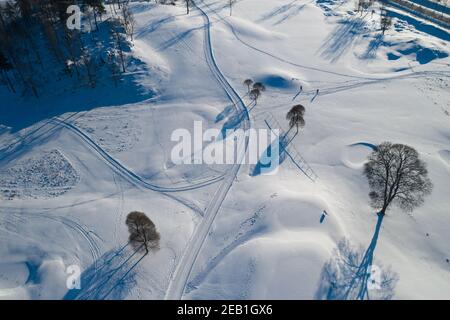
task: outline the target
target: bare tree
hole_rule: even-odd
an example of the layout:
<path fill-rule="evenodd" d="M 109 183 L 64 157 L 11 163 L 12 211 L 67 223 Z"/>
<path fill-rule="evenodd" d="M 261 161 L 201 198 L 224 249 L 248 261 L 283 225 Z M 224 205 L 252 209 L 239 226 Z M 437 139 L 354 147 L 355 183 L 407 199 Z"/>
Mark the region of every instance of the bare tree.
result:
<path fill-rule="evenodd" d="M 380 22 L 382 33 L 384 35 L 386 30 L 389 29 L 392 25 L 392 17 L 388 16 L 387 11 L 383 9 L 381 9 Z"/>
<path fill-rule="evenodd" d="M 232 11 L 233 5 L 235 1 L 236 0 L 229 0 L 229 8 L 230 16 L 232 16 Z"/>
<path fill-rule="evenodd" d="M 266 89 L 264 85 L 260 82 L 256 82 L 253 84 L 253 88 L 256 89 L 260 90 L 258 91 L 264 92 Z"/>
<path fill-rule="evenodd" d="M 289 122 L 290 127 L 289 132 L 295 125 L 296 129 L 296 134 L 298 134 L 298 131 L 299 127 L 301 128 L 305 126 L 304 113 L 305 115 L 305 108 L 304 106 L 299 104 L 292 107 L 290 111 L 287 113 L 286 118 Z"/>
<path fill-rule="evenodd" d="M 97 32 L 99 30 L 98 23 L 98 18 L 99 16 L 101 20 L 102 15 L 107 12 L 101 0 L 88 0 L 86 1 L 89 6 L 92 7 L 96 28 Z"/>
<path fill-rule="evenodd" d="M 123 39 L 123 36 L 121 32 L 120 33 L 120 28 L 122 28 L 121 24 L 119 20 L 117 20 L 113 21 L 114 24 L 110 31 L 112 34 L 113 42 L 114 42 L 116 46 L 115 50 L 116 49 L 120 58 L 122 68 L 122 72 L 125 73 L 126 71 L 125 55 L 123 47 L 123 43 L 126 43 L 125 39 Z"/>
<path fill-rule="evenodd" d="M 261 94 L 260 90 L 256 88 L 255 88 L 250 91 L 250 98 L 255 101 L 255 105 L 257 105 L 257 101 Z"/>
<path fill-rule="evenodd" d="M 191 0 L 185 0 L 187 12 L 188 15 L 190 12 L 190 4 Z"/>
<path fill-rule="evenodd" d="M 248 94 L 250 94 L 250 87 L 253 83 L 253 80 L 249 79 L 247 79 L 243 82 L 244 84 L 245 85 L 246 85 L 248 89 Z"/>
<path fill-rule="evenodd" d="M 126 219 L 126 224 L 130 233 L 129 239 L 131 244 L 137 249 L 144 247 L 147 255 L 149 253 L 149 249 L 155 249 L 159 247 L 160 234 L 158 233 L 154 224 L 143 212 L 134 211 L 129 213 Z"/>
<path fill-rule="evenodd" d="M 123 25 L 128 36 L 130 37 L 131 41 L 133 41 L 133 36 L 135 25 L 136 23 L 132 13 L 128 6 L 123 5 L 122 10 Z"/>
<path fill-rule="evenodd" d="M 15 89 L 9 77 L 8 72 L 13 69 L 13 67 L 4 54 L 0 51 L 0 72 L 4 78 L 7 84 L 12 92 L 15 92 Z"/>
<path fill-rule="evenodd" d="M 357 3 L 357 12 L 360 12 L 361 16 L 365 10 L 366 11 L 372 6 L 374 1 L 372 0 L 358 0 Z"/>
<path fill-rule="evenodd" d="M 369 194 L 372 208 L 380 209 L 379 215 L 384 215 L 391 203 L 395 203 L 403 210 L 409 212 L 413 210 L 424 202 L 424 196 L 430 194 L 432 189 L 432 184 L 429 178 L 425 163 L 419 159 L 417 151 L 411 147 L 401 144 L 393 144 L 390 142 L 384 142 L 378 146 L 376 150 L 369 156 L 369 160 L 365 165 L 364 172 L 368 179 L 369 185 L 371 190 Z"/>

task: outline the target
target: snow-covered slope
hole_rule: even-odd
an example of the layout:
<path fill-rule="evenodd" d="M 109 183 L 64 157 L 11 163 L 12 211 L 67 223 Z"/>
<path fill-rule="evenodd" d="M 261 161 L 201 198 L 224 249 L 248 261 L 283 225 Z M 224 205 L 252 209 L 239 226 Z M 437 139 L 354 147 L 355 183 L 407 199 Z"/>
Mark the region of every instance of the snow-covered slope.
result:
<path fill-rule="evenodd" d="M 362 253 L 371 248 L 382 278 L 392 282 L 369 294 L 374 297 L 450 299 L 450 204 L 448 197 L 450 166 L 450 109 L 448 32 L 410 17 L 404 18 L 393 8 L 394 26 L 382 37 L 378 23 L 378 12 L 359 16 L 352 1 L 270 0 L 237 0 L 230 18 L 227 2 L 196 0 L 189 16 L 183 7 L 141 2 L 131 4 L 137 22 L 133 54 L 148 67 L 135 81 L 152 94 L 114 104 L 90 99 L 91 107 L 59 111 L 56 118 L 45 118 L 23 128 L 4 122 L 0 128 L 0 298 L 139 299 L 183 298 L 188 299 L 331 298 L 327 265 L 337 254 Z M 276 175 L 256 175 L 253 165 L 175 165 L 169 160 L 174 144 L 170 136 L 176 128 L 194 129 L 194 121 L 202 121 L 204 128 L 226 128 L 243 104 L 250 103 L 243 80 L 249 78 L 263 82 L 267 88 L 254 109 L 235 126 L 267 129 L 265 120 L 274 118 L 287 131 L 286 112 L 297 102 L 306 106 L 306 127 L 291 143 L 319 177 L 313 183 L 288 157 L 281 162 Z M 424 205 L 409 215 L 393 208 L 377 228 L 377 215 L 368 205 L 368 186 L 361 169 L 373 146 L 385 141 L 401 142 L 415 147 L 427 164 L 434 188 Z M 144 257 L 127 246 L 126 213 L 135 210 L 147 212 L 161 234 L 160 249 Z M 81 290 L 67 290 L 66 282 L 70 265 L 79 265 L 82 272 Z M 14 107 L 24 105 L 23 101 L 0 90 L 1 100 Z M 56 103 L 56 98 L 44 102 Z"/>

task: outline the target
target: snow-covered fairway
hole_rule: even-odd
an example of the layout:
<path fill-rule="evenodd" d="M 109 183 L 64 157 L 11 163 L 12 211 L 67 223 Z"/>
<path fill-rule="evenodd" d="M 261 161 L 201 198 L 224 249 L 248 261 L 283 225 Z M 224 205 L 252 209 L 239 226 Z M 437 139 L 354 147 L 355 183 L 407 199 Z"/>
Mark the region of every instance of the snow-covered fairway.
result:
<path fill-rule="evenodd" d="M 377 15 L 349 14 L 355 3 L 300 0 L 240 0 L 233 6 L 233 16 L 229 17 L 228 1 L 196 0 L 197 9 L 185 16 L 185 8 L 142 3 L 132 4 L 137 22 L 134 53 L 150 67 L 147 75 L 140 78 L 140 85 L 155 92 L 153 97 L 137 103 L 97 108 L 75 114 L 61 112 L 60 120 L 42 121 L 20 131 L 0 127 L 0 165 L 2 196 L 0 206 L 0 298 L 38 298 L 151 299 L 174 298 L 196 299 L 323 298 L 324 266 L 333 256 L 337 245 L 344 239 L 364 252 L 370 245 L 377 223 L 377 216 L 368 204 L 368 186 L 361 169 L 372 146 L 387 140 L 412 145 L 427 163 L 434 190 L 423 206 L 409 215 L 394 209 L 384 218 L 374 253 L 375 262 L 384 273 L 397 279 L 390 293 L 397 299 L 422 298 L 450 299 L 450 203 L 448 195 L 450 167 L 450 106 L 448 40 L 440 33 L 426 34 L 398 18 L 383 38 L 379 35 Z M 267 89 L 240 127 L 265 128 L 269 112 L 287 130 L 285 115 L 292 105 L 302 103 L 306 108 L 306 127 L 291 143 L 319 176 L 314 184 L 288 159 L 284 159 L 276 175 L 255 175 L 253 166 L 213 165 L 171 165 L 172 131 L 179 128 L 193 129 L 194 120 L 202 120 L 205 128 L 222 128 L 234 113 L 233 104 L 248 103 L 247 89 L 242 83 L 247 77 L 263 82 Z M 3 178 L 41 154 L 56 149 L 69 164 L 55 168 L 73 168 L 78 176 L 63 173 L 64 189 L 36 192 L 39 186 L 23 184 L 26 190 L 10 200 L 11 192 L 4 192 Z M 127 247 L 126 213 L 134 210 L 144 211 L 155 223 L 161 235 L 161 249 L 142 259 Z M 79 264 L 83 273 L 81 291 L 66 291 L 66 267 Z M 1 100 L 13 106 L 21 104 L 0 90 Z"/>

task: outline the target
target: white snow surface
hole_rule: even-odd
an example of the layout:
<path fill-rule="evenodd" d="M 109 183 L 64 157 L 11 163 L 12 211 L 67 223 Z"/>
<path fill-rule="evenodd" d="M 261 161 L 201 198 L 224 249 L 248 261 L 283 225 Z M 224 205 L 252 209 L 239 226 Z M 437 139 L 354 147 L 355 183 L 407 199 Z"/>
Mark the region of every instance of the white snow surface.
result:
<path fill-rule="evenodd" d="M 196 0 L 190 15 L 185 15 L 185 7 L 134 1 L 131 5 L 137 22 L 133 54 L 146 64 L 146 72 L 137 78 L 138 85 L 155 95 L 120 105 L 101 105 L 78 112 L 62 108 L 58 115 L 21 126 L 8 123 L 0 123 L 0 299 L 308 299 L 323 298 L 324 266 L 335 256 L 335 248 L 344 238 L 356 247 L 369 248 L 377 222 L 377 214 L 369 205 L 368 186 L 362 170 L 372 146 L 388 140 L 413 146 L 426 163 L 435 189 L 422 206 L 409 215 L 393 207 L 384 218 L 374 252 L 374 262 L 387 275 L 396 274 L 390 293 L 394 299 L 450 299 L 450 133 L 449 44 L 447 31 L 415 18 L 395 16 L 394 26 L 381 37 L 377 13 L 359 16 L 352 1 L 270 0 L 240 0 L 235 3 L 231 18 L 226 1 Z M 264 120 L 270 112 L 287 131 L 286 113 L 293 104 L 302 103 L 306 108 L 306 126 L 291 143 L 319 176 L 313 183 L 288 159 L 283 160 L 276 175 L 253 175 L 251 165 L 175 165 L 169 160 L 172 148 L 171 133 L 178 128 L 193 130 L 194 120 L 202 121 L 204 128 L 221 128 L 237 113 L 230 98 L 250 103 L 243 81 L 246 77 L 265 83 L 267 89 L 250 112 L 249 125 L 253 128 L 267 128 Z M 127 246 L 126 213 L 136 210 L 146 212 L 161 234 L 160 248 L 144 257 Z M 66 283 L 73 265 L 81 267 L 81 290 L 68 290 Z M 0 100 L 10 107 L 21 106 L 24 98 L 11 95 L 1 86 Z M 236 94 L 219 79 L 224 77 Z"/>

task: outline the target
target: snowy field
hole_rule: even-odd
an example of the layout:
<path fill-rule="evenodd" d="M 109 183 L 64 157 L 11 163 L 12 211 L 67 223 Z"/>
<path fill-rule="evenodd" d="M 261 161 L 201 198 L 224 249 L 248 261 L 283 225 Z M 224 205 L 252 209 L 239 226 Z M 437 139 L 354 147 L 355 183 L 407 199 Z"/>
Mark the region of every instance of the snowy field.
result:
<path fill-rule="evenodd" d="M 393 27 L 381 35 L 377 5 L 374 13 L 356 14 L 354 1 L 332 0 L 237 0 L 230 18 L 228 1 L 197 0 L 187 16 L 184 5 L 172 6 L 137 1 L 131 5 L 137 24 L 132 52 L 146 67 L 135 79 L 138 89 L 120 91 L 120 103 L 111 103 L 106 89 L 84 99 L 48 95 L 40 101 L 11 95 L 0 87 L 1 111 L 34 104 L 61 105 L 54 116 L 25 121 L 26 125 L 0 120 L 0 299 L 331 299 L 341 297 L 332 287 L 328 268 L 341 255 L 361 256 L 367 249 L 371 249 L 385 287 L 369 291 L 372 298 L 414 299 L 450 299 L 450 83 L 449 32 L 396 9 L 390 11 L 394 19 Z M 267 129 L 267 118 L 287 132 L 286 112 L 298 102 L 306 106 L 305 127 L 291 145 L 307 161 L 317 177 L 313 182 L 287 157 L 283 158 L 275 175 L 259 175 L 253 165 L 176 165 L 171 162 L 172 132 L 180 127 L 193 131 L 194 121 L 202 121 L 204 129 L 234 127 Z M 434 188 L 424 205 L 409 214 L 392 207 L 380 225 L 368 197 L 369 188 L 362 170 L 368 154 L 383 140 L 413 145 L 427 165 Z M 144 257 L 127 246 L 126 214 L 135 210 L 146 212 L 161 234 L 160 249 Z M 264 83 L 267 88 L 247 117 L 234 124 L 237 112 L 250 102 L 243 81 L 248 78 Z M 81 267 L 81 290 L 67 290 L 68 266 Z"/>

